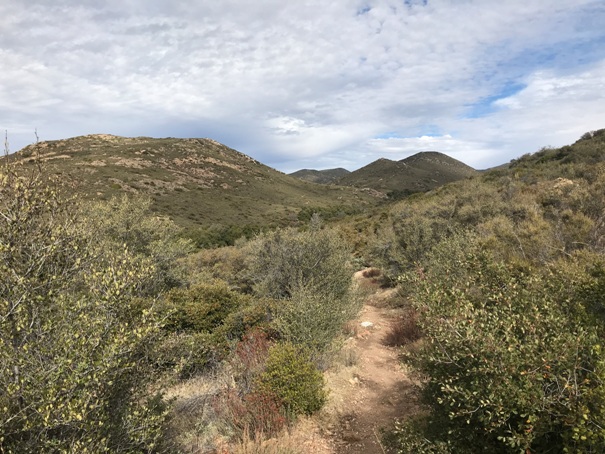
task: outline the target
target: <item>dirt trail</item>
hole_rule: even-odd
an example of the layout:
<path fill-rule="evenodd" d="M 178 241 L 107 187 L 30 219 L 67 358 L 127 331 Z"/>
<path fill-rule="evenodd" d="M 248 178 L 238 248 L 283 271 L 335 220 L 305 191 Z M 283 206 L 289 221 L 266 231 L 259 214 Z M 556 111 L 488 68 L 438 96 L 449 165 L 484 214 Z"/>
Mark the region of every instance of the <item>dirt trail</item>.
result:
<path fill-rule="evenodd" d="M 339 367 L 334 367 L 325 374 L 330 401 L 321 412 L 309 418 L 301 418 L 293 428 L 279 441 L 272 439 L 263 444 L 268 448 L 273 444 L 292 447 L 306 454 L 390 454 L 387 448 L 382 445 L 382 430 L 391 428 L 396 418 L 404 419 L 419 412 L 415 384 L 399 360 L 400 348 L 386 346 L 383 341 L 392 324 L 401 314 L 400 310 L 390 308 L 388 302 L 397 296 L 393 289 L 382 289 L 370 278 L 364 277 L 363 272 L 357 272 L 354 279 L 362 286 L 371 289 L 359 317 L 350 324 L 353 335 L 347 340 L 343 349 Z M 283 452 L 277 449 L 264 452 Z"/>
<path fill-rule="evenodd" d="M 381 430 L 392 427 L 394 420 L 415 414 L 418 410 L 414 383 L 404 369 L 398 357 L 400 349 L 384 345 L 384 338 L 397 315 L 397 311 L 384 306 L 384 300 L 395 297 L 393 291 L 376 288 L 376 292 L 369 296 L 364 307 L 355 323 L 357 334 L 350 339 L 346 347 L 357 359 L 354 365 L 329 374 L 327 378 L 331 394 L 331 402 L 327 411 L 336 415 L 336 422 L 325 428 L 324 432 L 330 439 L 333 452 L 339 454 L 383 454 L 387 452 L 381 442 Z M 361 283 L 367 279 L 359 272 L 355 278 Z"/>

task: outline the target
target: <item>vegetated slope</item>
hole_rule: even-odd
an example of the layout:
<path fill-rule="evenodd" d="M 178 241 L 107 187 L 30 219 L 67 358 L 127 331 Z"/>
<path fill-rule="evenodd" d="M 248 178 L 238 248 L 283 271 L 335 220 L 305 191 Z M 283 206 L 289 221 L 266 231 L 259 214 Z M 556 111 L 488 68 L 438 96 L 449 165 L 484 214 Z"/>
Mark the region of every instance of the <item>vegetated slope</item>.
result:
<path fill-rule="evenodd" d="M 342 168 L 337 168 L 333 169 L 318 170 L 308 169 L 303 169 L 289 174 L 290 176 L 314 183 L 327 184 L 336 183 L 341 178 L 349 174 L 351 172 L 346 169 Z"/>
<path fill-rule="evenodd" d="M 510 166 L 520 168 L 534 167 L 540 164 L 565 164 L 574 163 L 595 164 L 599 162 L 605 161 L 605 128 L 600 130 L 592 131 L 586 133 L 572 145 L 567 145 L 560 148 L 545 147 L 533 154 L 527 154 L 515 160 L 511 161 Z"/>
<path fill-rule="evenodd" d="M 421 393 L 428 409 L 426 416 L 395 430 L 393 439 L 398 452 L 512 453 L 525 452 L 605 452 L 605 440 L 601 429 L 605 424 L 605 387 L 602 344 L 604 323 L 603 290 L 605 286 L 605 130 L 588 133 L 571 146 L 544 149 L 514 161 L 509 168 L 493 170 L 393 205 L 378 227 L 372 248 L 375 260 L 404 286 L 407 300 L 417 313 L 424 340 L 420 349 L 408 350 L 410 362 L 426 379 Z"/>
<path fill-rule="evenodd" d="M 36 159 L 43 164 L 45 171 L 62 175 L 74 182 L 77 193 L 83 197 L 105 199 L 121 193 L 135 193 L 149 195 L 153 201 L 152 209 L 162 215 L 166 215 L 182 226 L 222 224 L 227 225 L 261 225 L 284 224 L 297 219 L 297 212 L 306 207 L 365 206 L 373 204 L 375 199 L 363 191 L 314 185 L 286 175 L 260 163 L 248 156 L 210 139 L 128 138 L 109 135 L 89 135 L 69 139 L 43 142 L 28 146 L 10 157 L 22 162 L 25 167 L 37 165 Z"/>
<path fill-rule="evenodd" d="M 370 164 L 347 175 L 339 180 L 338 184 L 357 187 L 367 187 L 381 191 L 389 192 L 393 195 L 427 191 L 451 182 L 466 178 L 477 173 L 473 168 L 453 158 L 438 152 L 421 152 L 400 161 L 394 161 L 382 158 Z"/>

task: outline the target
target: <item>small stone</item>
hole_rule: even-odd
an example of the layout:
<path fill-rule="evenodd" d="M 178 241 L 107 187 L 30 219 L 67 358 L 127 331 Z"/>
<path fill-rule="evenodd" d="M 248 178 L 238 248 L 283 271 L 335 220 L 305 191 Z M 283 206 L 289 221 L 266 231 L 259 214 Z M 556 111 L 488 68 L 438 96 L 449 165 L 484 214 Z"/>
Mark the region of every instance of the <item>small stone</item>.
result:
<path fill-rule="evenodd" d="M 365 328 L 368 328 L 373 326 L 374 324 L 372 322 L 368 321 L 364 321 L 363 323 L 362 321 L 360 325 Z"/>

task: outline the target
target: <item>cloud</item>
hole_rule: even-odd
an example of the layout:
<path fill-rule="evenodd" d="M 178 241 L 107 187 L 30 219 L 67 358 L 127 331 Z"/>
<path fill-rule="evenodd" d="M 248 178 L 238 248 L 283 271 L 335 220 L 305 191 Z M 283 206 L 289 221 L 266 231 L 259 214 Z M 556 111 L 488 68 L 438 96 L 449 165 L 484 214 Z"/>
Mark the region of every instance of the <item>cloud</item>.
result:
<path fill-rule="evenodd" d="M 388 153 L 402 155 L 430 147 L 477 166 L 496 165 L 546 144 L 559 145 L 573 141 L 586 130 L 605 127 L 599 120 L 605 117 L 603 82 L 605 75 L 605 5 L 600 0 L 511 0 L 506 2 L 358 0 L 280 2 L 276 0 L 246 2 L 242 0 L 208 1 L 111 0 L 104 2 L 66 0 L 3 1 L 1 5 L 0 70 L 0 127 L 8 130 L 13 146 L 19 148 L 32 141 L 36 126 L 42 140 L 99 132 L 136 136 L 209 136 L 280 169 L 292 170 L 310 163 L 315 168 L 343 166 L 355 169 Z"/>

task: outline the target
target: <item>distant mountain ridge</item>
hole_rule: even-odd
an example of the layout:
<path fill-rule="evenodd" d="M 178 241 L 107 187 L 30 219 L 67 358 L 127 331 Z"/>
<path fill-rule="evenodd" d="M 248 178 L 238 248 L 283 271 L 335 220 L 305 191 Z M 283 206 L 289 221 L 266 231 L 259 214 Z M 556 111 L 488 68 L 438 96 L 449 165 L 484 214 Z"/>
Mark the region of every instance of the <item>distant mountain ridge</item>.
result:
<path fill-rule="evenodd" d="M 335 184 L 360 188 L 369 188 L 393 195 L 427 191 L 439 186 L 475 175 L 477 171 L 471 167 L 442 153 L 433 151 L 421 152 L 399 161 L 395 161 L 383 158 L 377 160 L 357 170 L 347 173 L 338 179 L 328 181 Z M 302 170 L 289 175 L 307 179 L 323 171 Z"/>
<path fill-rule="evenodd" d="M 351 188 L 319 186 L 288 176 L 212 139 L 182 139 L 168 138 L 160 139 L 144 137 L 129 138 L 103 134 L 91 135 L 37 143 L 26 147 L 9 157 L 27 168 L 41 163 L 44 171 L 60 175 L 73 183 L 77 196 L 93 199 L 104 199 L 124 193 L 143 194 L 153 199 L 152 209 L 159 214 L 168 216 L 184 227 L 204 225 L 286 225 L 296 221 L 300 210 L 313 208 L 362 207 L 374 204 L 376 200 L 369 192 Z"/>
<path fill-rule="evenodd" d="M 337 168 L 333 169 L 318 170 L 308 169 L 303 169 L 289 174 L 290 176 L 314 183 L 325 184 L 329 184 L 337 182 L 337 181 L 351 172 L 346 169 L 342 168 Z"/>

